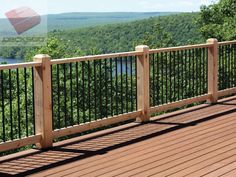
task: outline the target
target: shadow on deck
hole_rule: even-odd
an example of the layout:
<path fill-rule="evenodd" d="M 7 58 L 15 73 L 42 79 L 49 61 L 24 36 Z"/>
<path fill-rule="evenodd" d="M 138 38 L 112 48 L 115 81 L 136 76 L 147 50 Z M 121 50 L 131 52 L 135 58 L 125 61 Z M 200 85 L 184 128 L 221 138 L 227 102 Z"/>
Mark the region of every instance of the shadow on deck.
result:
<path fill-rule="evenodd" d="M 28 176 L 26 175 L 38 176 L 114 176 L 118 175 L 123 176 L 178 176 L 200 176 L 204 175 L 215 176 L 225 175 L 226 176 L 236 176 L 236 97 L 232 97 L 221 101 L 215 105 L 202 105 L 153 118 L 151 122 L 144 124 L 133 123 L 103 131 L 57 143 L 53 149 L 45 151 L 32 150 L 11 155 L 12 156 L 1 157 L 0 162 L 0 176 Z"/>

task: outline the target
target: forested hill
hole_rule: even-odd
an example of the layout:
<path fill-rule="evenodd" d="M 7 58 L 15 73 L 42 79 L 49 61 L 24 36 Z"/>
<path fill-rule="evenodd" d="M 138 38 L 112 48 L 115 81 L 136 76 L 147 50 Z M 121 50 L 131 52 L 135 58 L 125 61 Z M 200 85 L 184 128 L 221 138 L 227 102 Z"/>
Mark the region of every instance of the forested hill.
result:
<path fill-rule="evenodd" d="M 158 17 L 154 17 L 144 20 L 139 20 L 134 22 L 115 24 L 111 25 L 99 26 L 91 28 L 78 29 L 62 31 L 55 31 L 49 35 L 59 38 L 70 48 L 79 48 L 83 51 L 88 51 L 95 50 L 100 53 L 104 53 L 134 50 L 135 45 L 146 44 L 153 48 L 187 44 L 205 42 L 198 29 L 195 22 L 198 15 L 197 13 L 183 13 L 181 14 Z"/>
<path fill-rule="evenodd" d="M 48 45 L 41 48 L 22 48 L 24 47 L 5 48 L 0 50 L 0 56 L 14 58 L 25 58 L 26 54 L 28 58 L 37 53 L 47 53 L 54 57 L 70 57 L 82 55 L 106 53 L 125 51 L 133 51 L 136 45 L 145 44 L 153 48 L 172 46 L 205 42 L 205 41 L 198 30 L 196 23 L 196 19 L 199 14 L 197 13 L 182 13 L 173 15 L 157 17 L 152 17 L 148 19 L 139 20 L 132 22 L 121 23 L 85 28 L 80 28 L 68 30 L 55 30 L 49 33 Z"/>

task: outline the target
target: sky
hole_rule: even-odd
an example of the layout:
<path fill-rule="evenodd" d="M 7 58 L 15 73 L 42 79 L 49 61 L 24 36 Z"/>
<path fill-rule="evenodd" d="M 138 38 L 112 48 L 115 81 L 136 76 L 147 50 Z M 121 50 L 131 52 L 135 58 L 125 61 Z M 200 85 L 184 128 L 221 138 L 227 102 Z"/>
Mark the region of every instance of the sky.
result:
<path fill-rule="evenodd" d="M 54 14 L 68 12 L 168 12 L 186 12 L 199 11 L 201 5 L 208 5 L 214 2 L 217 2 L 217 0 L 42 0 L 38 1 L 32 0 L 0 0 L 0 3 L 4 5 L 0 9 L 0 18 L 5 17 L 6 12 L 18 7 L 27 6 L 33 9 L 41 15 L 44 14 Z"/>

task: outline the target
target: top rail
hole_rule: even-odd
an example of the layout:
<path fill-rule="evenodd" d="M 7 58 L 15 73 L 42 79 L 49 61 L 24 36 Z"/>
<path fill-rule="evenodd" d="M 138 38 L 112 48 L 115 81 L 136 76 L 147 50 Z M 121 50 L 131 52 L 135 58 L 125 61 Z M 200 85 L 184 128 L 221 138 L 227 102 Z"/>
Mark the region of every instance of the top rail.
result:
<path fill-rule="evenodd" d="M 51 61 L 52 66 L 54 64 L 62 64 L 74 62 L 91 61 L 95 60 L 99 60 L 111 58 L 121 57 L 132 56 L 136 56 L 143 55 L 143 52 L 132 51 L 132 52 L 115 53 L 108 54 L 96 55 L 87 56 L 71 58 L 59 59 L 55 59 Z"/>
<path fill-rule="evenodd" d="M 28 62 L 24 63 L 12 64 L 6 64 L 0 65 L 0 70 L 14 69 L 21 68 L 25 68 L 34 67 L 41 66 L 42 63 L 38 62 Z"/>
<path fill-rule="evenodd" d="M 220 42 L 217 44 L 221 45 L 225 45 L 236 44 L 236 40 L 232 40 L 234 41 L 228 41 Z"/>
<path fill-rule="evenodd" d="M 196 44 L 198 45 L 193 45 L 181 46 L 175 47 L 165 48 L 153 49 L 149 50 L 149 52 L 150 54 L 164 52 L 177 51 L 181 50 L 185 50 L 199 48 L 206 48 L 214 46 L 211 44 Z"/>

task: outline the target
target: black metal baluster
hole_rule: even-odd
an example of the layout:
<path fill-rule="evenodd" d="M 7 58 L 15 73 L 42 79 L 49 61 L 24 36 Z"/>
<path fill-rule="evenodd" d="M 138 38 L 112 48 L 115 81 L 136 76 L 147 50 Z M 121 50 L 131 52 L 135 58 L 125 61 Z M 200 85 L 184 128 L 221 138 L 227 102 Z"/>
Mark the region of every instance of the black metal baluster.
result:
<path fill-rule="evenodd" d="M 95 111 L 95 120 L 97 120 L 97 73 L 96 69 L 97 65 L 96 67 L 96 61 L 94 61 L 94 92 L 95 98 L 94 99 L 95 103 L 94 107 Z"/>
<path fill-rule="evenodd" d="M 13 109 L 12 105 L 13 107 L 12 102 L 13 101 L 12 94 L 12 80 L 11 71 L 9 68 L 9 95 L 10 109 L 10 136 L 12 141 L 14 139 L 13 134 L 13 112 L 11 111 L 13 111 L 12 107 Z M 34 102 L 33 103 L 34 105 Z"/>
<path fill-rule="evenodd" d="M 130 68 L 131 82 L 131 97 L 130 95 L 131 103 L 131 111 L 134 111 L 134 105 L 133 90 L 133 86 L 134 88 L 133 83 L 133 57 L 131 57 L 130 60 Z"/>
<path fill-rule="evenodd" d="M 107 80 L 108 82 L 107 72 L 108 74 L 107 69 L 107 60 L 106 58 L 104 62 L 106 63 L 104 63 L 105 67 L 105 96 L 106 108 L 105 113 L 106 111 L 106 117 L 108 117 L 108 84 Z"/>
<path fill-rule="evenodd" d="M 103 118 L 103 108 L 102 93 L 103 93 L 102 90 L 102 62 L 103 61 L 99 60 L 99 95 L 100 99 L 99 100 L 100 104 L 99 102 L 100 106 L 99 104 L 100 108 L 100 118 Z"/>
<path fill-rule="evenodd" d="M 170 85 L 169 90 L 170 88 L 169 92 L 170 91 L 169 97 L 169 101 L 171 104 L 172 100 L 172 93 L 173 95 L 172 90 L 172 52 L 169 52 L 169 65 L 170 69 L 169 70 L 170 76 L 169 81 Z"/>
<path fill-rule="evenodd" d="M 156 78 L 157 82 L 156 84 L 157 86 L 157 105 L 160 105 L 160 84 L 159 73 L 159 69 L 160 65 L 159 67 L 160 61 L 160 57 L 159 59 L 158 54 L 156 54 L 157 66 L 156 65 L 157 72 L 156 76 L 157 80 Z"/>
<path fill-rule="evenodd" d="M 125 94 L 126 100 L 126 113 L 130 112 L 129 111 L 128 104 L 129 104 L 128 95 L 128 57 L 125 57 L 125 61 L 126 71 L 126 75 L 125 73 L 126 77 L 126 94 L 125 92 L 126 96 Z"/>
<path fill-rule="evenodd" d="M 156 90 L 155 85 L 155 54 L 152 54 L 150 60 L 151 58 L 150 63 L 152 67 L 152 76 L 149 77 L 151 78 L 150 81 L 151 81 L 150 86 L 152 85 L 153 86 L 149 88 L 151 88 L 150 91 L 151 91 L 152 103 L 151 105 L 155 106 L 156 104 L 155 98 L 156 100 L 155 94 L 156 96 L 155 92 L 155 88 Z"/>
<path fill-rule="evenodd" d="M 51 78 L 51 98 L 52 106 L 51 104 L 52 112 L 52 123 L 53 121 L 52 125 L 53 131 L 55 128 L 54 113 L 54 105 L 55 107 L 54 102 L 54 88 L 53 73 L 53 67 L 51 64 L 50 68 Z"/>
<path fill-rule="evenodd" d="M 137 83 L 137 57 L 135 57 L 135 87 L 136 95 L 135 93 L 136 106 L 136 110 L 138 110 L 138 104 L 137 91 L 137 86 L 138 88 Z"/>
<path fill-rule="evenodd" d="M 90 61 L 88 61 L 87 65 L 88 63 L 88 102 L 89 116 L 89 122 L 91 122 L 92 121 L 91 116 L 91 86 L 90 88 L 91 84 L 91 72 L 90 65 Z"/>
<path fill-rule="evenodd" d="M 199 66 L 197 65 L 199 73 L 199 95 L 200 95 L 204 94 L 201 92 L 202 84 L 202 51 L 201 53 L 202 49 L 203 48 L 196 50 L 198 51 L 199 61 Z"/>
<path fill-rule="evenodd" d="M 32 103 L 33 101 L 32 105 L 33 104 L 32 108 L 33 116 L 33 132 L 34 136 L 36 133 L 35 118 L 35 95 L 34 80 L 34 68 L 32 68 L 31 71 L 32 86 Z"/>
<path fill-rule="evenodd" d="M 173 100 L 175 103 L 176 99 L 176 53 L 174 50 L 173 55 L 173 66 L 174 64 L 173 69 Z"/>
<path fill-rule="evenodd" d="M 66 78 L 67 78 L 66 75 L 66 64 L 63 64 L 64 76 L 64 91 L 63 89 L 64 93 L 64 115 L 65 127 L 67 127 L 68 126 L 67 121 L 67 93 Z"/>
<path fill-rule="evenodd" d="M 110 110 L 111 108 L 111 116 L 115 115 L 114 114 L 113 107 L 113 65 L 112 61 L 113 61 L 111 57 L 110 62 L 110 81 L 111 89 L 110 87 L 111 98 L 110 96 L 111 100 L 109 101 L 111 101 L 110 106 L 111 106 Z"/>
<path fill-rule="evenodd" d="M 185 91 L 185 100 L 188 96 L 188 94 L 190 89 L 189 85 L 189 81 L 188 74 L 189 76 L 188 72 L 189 74 L 188 67 L 189 66 L 188 59 L 188 54 L 187 50 L 184 51 L 185 65 L 185 84 L 186 82 L 185 86 L 186 84 Z"/>
<path fill-rule="evenodd" d="M 224 67 L 224 77 L 226 77 L 224 80 L 223 78 L 224 84 L 224 89 L 228 88 L 227 87 L 227 56 L 226 46 L 224 46 L 224 54 L 223 61 L 224 65 L 223 63 Z"/>
<path fill-rule="evenodd" d="M 180 60 L 179 51 L 177 51 L 177 73 L 178 71 L 177 78 L 177 99 L 179 102 L 180 98 Z"/>
<path fill-rule="evenodd" d="M 77 105 L 77 124 L 80 124 L 80 110 L 79 103 L 80 105 L 79 94 L 79 73 L 78 68 L 79 70 L 78 66 L 78 62 L 76 62 L 76 91 Z M 96 97 L 95 98 L 96 100 Z"/>
<path fill-rule="evenodd" d="M 70 124 L 71 126 L 75 124 L 74 123 L 73 116 L 74 118 L 73 113 L 73 85 L 72 87 L 73 83 L 73 78 L 72 71 L 73 73 L 72 64 L 71 62 L 69 66 L 70 68 L 70 108 L 71 106 L 70 113 Z"/>
<path fill-rule="evenodd" d="M 123 58 L 120 58 L 120 62 L 121 76 L 121 95 L 120 93 L 121 97 L 121 114 L 125 113 L 124 112 L 124 106 L 123 91 Z"/>
<path fill-rule="evenodd" d="M 59 69 L 60 71 L 60 65 L 58 65 L 56 66 L 57 70 L 57 95 L 58 99 L 57 102 L 58 100 L 57 105 L 58 109 L 57 116 L 57 124 L 58 122 L 57 128 L 60 129 L 61 127 L 61 105 L 60 98 L 61 94 L 60 83 L 60 74 Z"/>
<path fill-rule="evenodd" d="M 188 52 L 188 56 L 189 66 L 189 85 L 190 93 L 189 97 L 193 97 L 193 92 L 192 87 L 193 89 L 192 84 L 193 79 L 192 75 L 193 77 L 192 72 L 192 63 L 191 56 L 192 58 L 191 54 L 191 50 L 189 48 Z"/>
<path fill-rule="evenodd" d="M 161 77 L 162 89 L 161 100 L 162 104 L 161 102 L 162 106 L 164 103 L 164 63 L 163 59 L 164 60 L 162 51 L 160 54 L 161 64 Z M 157 55 L 159 55 L 158 53 Z"/>
<path fill-rule="evenodd" d="M 118 104 L 118 60 L 119 59 L 115 58 L 115 65 L 116 71 L 115 75 L 116 79 L 116 115 L 120 114 L 119 113 L 118 108 L 119 105 Z"/>
<path fill-rule="evenodd" d="M 2 103 L 2 127 L 3 131 L 2 134 L 2 139 L 4 143 L 6 141 L 5 128 L 5 103 L 4 98 L 5 100 L 4 95 L 4 81 L 3 70 L 1 70 L 1 94 L 2 98 L 1 96 L 2 101 L 1 99 Z"/>
<path fill-rule="evenodd" d="M 25 86 L 24 84 L 25 88 L 24 87 L 25 95 L 25 114 L 26 118 L 25 116 L 26 120 L 26 134 L 27 138 L 29 135 L 29 131 L 28 116 L 28 105 L 27 90 L 27 72 L 25 67 L 24 69 L 24 80 Z"/>
<path fill-rule="evenodd" d="M 186 63 L 184 61 L 184 54 L 182 49 L 181 51 L 181 58 L 182 72 L 182 85 L 181 83 L 182 87 L 181 86 L 182 90 L 182 101 L 184 98 L 184 89 L 186 89 L 186 82 L 184 82 L 186 70 L 183 69 L 185 69 L 185 65 Z"/>
<path fill-rule="evenodd" d="M 228 45 L 228 58 L 229 72 L 229 82 L 228 80 L 229 84 L 228 86 L 230 86 L 227 88 L 231 88 L 232 87 L 231 74 L 231 54 L 230 56 L 231 52 L 231 47 L 232 46 Z"/>
<path fill-rule="evenodd" d="M 222 62 L 222 48 L 223 47 L 219 46 L 219 89 L 221 90 L 223 88 L 222 81 L 223 72 L 223 68 L 222 65 L 223 67 Z"/>
<path fill-rule="evenodd" d="M 165 55 L 166 63 L 165 62 L 166 66 L 166 103 L 168 103 L 168 54 L 166 51 Z"/>
<path fill-rule="evenodd" d="M 17 68 L 16 72 L 17 70 L 17 106 L 18 120 L 18 137 L 21 138 L 21 121 L 20 106 L 20 100 L 21 102 L 20 97 L 20 92 L 19 77 L 19 69 Z"/>
<path fill-rule="evenodd" d="M 82 65 L 82 103 L 83 117 L 83 123 L 86 123 L 86 119 L 85 106 L 85 65 L 84 67 L 85 63 L 83 60 Z"/>

